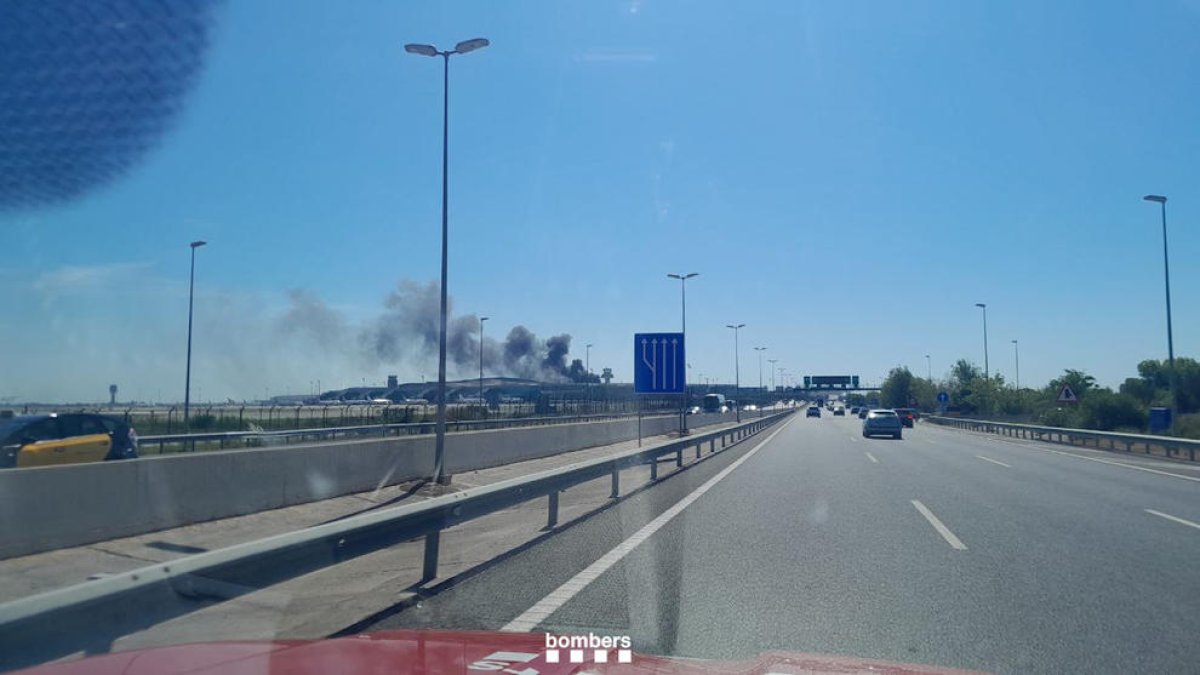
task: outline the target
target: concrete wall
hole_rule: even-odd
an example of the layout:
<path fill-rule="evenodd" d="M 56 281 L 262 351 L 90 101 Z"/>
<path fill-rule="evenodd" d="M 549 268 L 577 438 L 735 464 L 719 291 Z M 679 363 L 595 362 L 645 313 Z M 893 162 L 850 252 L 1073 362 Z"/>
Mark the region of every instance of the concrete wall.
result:
<path fill-rule="evenodd" d="M 0 559 L 62 548 L 293 505 L 376 488 L 432 474 L 434 439 L 431 435 L 308 445 L 148 457 L 139 460 L 0 471 Z M 637 438 L 637 420 L 622 420 L 457 433 L 446 435 L 447 472 L 462 472 Z M 642 436 L 658 435 L 677 428 L 678 417 L 644 418 Z M 690 416 L 690 428 L 734 420 L 733 414 Z"/>

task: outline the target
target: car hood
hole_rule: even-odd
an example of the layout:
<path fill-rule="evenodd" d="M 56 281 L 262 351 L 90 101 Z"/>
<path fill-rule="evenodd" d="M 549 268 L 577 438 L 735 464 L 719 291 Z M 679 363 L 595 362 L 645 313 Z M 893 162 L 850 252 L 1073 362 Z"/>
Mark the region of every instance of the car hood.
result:
<path fill-rule="evenodd" d="M 233 673 L 238 674 L 291 673 L 321 675 L 332 673 L 459 673 L 476 675 L 487 671 L 520 675 L 558 675 L 570 673 L 628 673 L 745 675 L 771 673 L 910 675 L 976 672 L 855 658 L 779 651 L 765 652 L 748 661 L 707 661 L 633 653 L 629 663 L 618 663 L 617 649 L 606 649 L 606 662 L 598 662 L 592 648 L 573 655 L 567 650 L 558 650 L 557 663 L 546 646 L 546 634 L 489 632 L 397 630 L 323 640 L 234 641 L 185 644 L 115 653 L 40 666 L 25 672 L 47 675 L 111 674 L 136 675 Z M 572 656 L 583 656 L 582 662 L 572 662 Z"/>

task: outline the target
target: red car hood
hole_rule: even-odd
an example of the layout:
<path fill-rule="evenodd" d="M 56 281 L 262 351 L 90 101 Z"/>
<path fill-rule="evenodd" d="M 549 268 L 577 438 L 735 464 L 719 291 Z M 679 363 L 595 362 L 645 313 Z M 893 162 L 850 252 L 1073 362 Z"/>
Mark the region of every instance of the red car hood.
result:
<path fill-rule="evenodd" d="M 75 661 L 46 664 L 24 672 L 46 675 L 112 674 L 143 675 L 231 673 L 239 674 L 294 673 L 321 675 L 348 673 L 462 673 L 466 675 L 559 675 L 569 673 L 645 673 L 704 675 L 744 675 L 773 673 L 907 675 L 965 673 L 970 671 L 843 657 L 787 652 L 767 652 L 750 661 L 720 662 L 632 654 L 630 663 L 618 663 L 618 649 L 608 649 L 599 663 L 594 649 L 584 649 L 580 655 L 558 649 L 556 663 L 543 634 L 489 632 L 396 630 L 342 638 L 306 641 L 220 642 L 186 644 L 103 655 Z M 581 656 L 581 662 L 571 662 Z"/>

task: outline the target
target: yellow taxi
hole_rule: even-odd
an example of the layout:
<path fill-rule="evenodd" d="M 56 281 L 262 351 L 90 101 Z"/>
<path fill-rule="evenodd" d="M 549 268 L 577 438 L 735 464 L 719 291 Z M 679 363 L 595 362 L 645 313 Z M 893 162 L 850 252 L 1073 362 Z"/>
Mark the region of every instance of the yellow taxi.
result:
<path fill-rule="evenodd" d="M 52 413 L 48 414 L 22 415 L 0 418 L 0 468 L 19 468 L 137 458 L 137 434 L 131 426 L 120 419 L 92 413 Z"/>

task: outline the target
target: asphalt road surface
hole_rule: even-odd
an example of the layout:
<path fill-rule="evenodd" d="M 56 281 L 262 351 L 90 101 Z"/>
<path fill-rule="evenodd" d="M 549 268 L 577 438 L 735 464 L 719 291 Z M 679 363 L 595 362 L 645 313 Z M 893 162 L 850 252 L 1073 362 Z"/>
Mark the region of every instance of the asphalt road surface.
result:
<path fill-rule="evenodd" d="M 639 651 L 712 659 L 746 658 L 771 649 L 837 654 L 1004 672 L 1196 672 L 1200 651 L 1196 630 L 1200 615 L 1200 471 L 1174 463 L 1062 446 L 977 435 L 920 423 L 900 440 L 862 438 L 856 417 L 803 418 L 803 411 L 783 425 L 615 503 L 612 507 L 514 555 L 508 556 L 421 603 L 380 618 L 368 631 L 399 627 L 471 628 L 629 635 Z"/>

